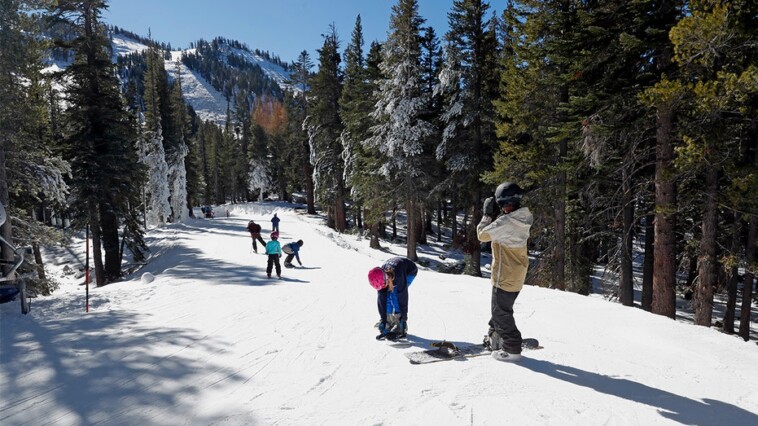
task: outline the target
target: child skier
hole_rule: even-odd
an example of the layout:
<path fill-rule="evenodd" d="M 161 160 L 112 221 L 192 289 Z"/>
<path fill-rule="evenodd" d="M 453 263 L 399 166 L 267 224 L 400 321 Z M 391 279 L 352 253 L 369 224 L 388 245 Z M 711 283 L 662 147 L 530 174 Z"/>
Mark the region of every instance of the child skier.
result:
<path fill-rule="evenodd" d="M 380 317 L 379 328 L 381 334 L 375 337 L 379 340 L 386 339 L 392 340 L 407 336 L 408 288 L 417 275 L 418 269 L 415 263 L 406 257 L 395 257 L 386 261 L 382 266 L 371 269 L 368 274 L 369 283 L 377 292 L 377 304 Z"/>
<path fill-rule="evenodd" d="M 252 240 L 252 245 L 255 252 L 258 254 L 256 241 L 260 241 L 260 242 L 265 248 L 266 242 L 262 239 L 261 234 L 261 225 L 257 224 L 252 220 L 250 220 L 247 226 L 248 233 L 250 232 Z"/>
<path fill-rule="evenodd" d="M 278 218 L 276 213 L 275 212 L 271 220 L 272 224 L 272 231 L 280 232 L 279 231 L 279 225 L 280 219 Z"/>
<path fill-rule="evenodd" d="M 293 257 L 295 257 L 301 267 L 303 266 L 299 256 L 299 250 L 303 245 L 303 240 L 299 240 L 296 242 L 288 243 L 282 247 L 283 252 L 287 255 L 284 261 L 284 267 L 289 268 L 295 267 L 292 264 Z"/>
<path fill-rule="evenodd" d="M 266 245 L 266 253 L 268 257 L 266 273 L 268 278 L 271 278 L 272 269 L 275 264 L 277 277 L 281 279 L 281 267 L 279 261 L 279 259 L 282 255 L 280 243 L 278 241 L 278 232 L 272 232 L 270 236 L 271 240 Z"/>

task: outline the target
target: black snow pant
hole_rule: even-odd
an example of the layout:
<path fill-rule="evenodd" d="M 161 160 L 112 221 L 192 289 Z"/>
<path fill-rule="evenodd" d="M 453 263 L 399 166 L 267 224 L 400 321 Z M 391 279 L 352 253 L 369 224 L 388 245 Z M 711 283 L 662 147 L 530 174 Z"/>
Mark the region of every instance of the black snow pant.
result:
<path fill-rule="evenodd" d="M 274 265 L 275 265 L 276 271 L 277 276 L 281 277 L 281 266 L 279 262 L 279 257 L 281 257 L 277 254 L 269 254 L 268 257 L 267 267 L 266 272 L 268 277 L 269 276 L 270 278 L 272 271 Z"/>
<path fill-rule="evenodd" d="M 265 242 L 262 238 L 260 234 L 261 233 L 251 233 L 252 241 L 252 245 L 255 252 L 257 253 L 258 248 L 257 247 L 256 241 L 258 241 L 262 244 L 262 248 L 265 250 L 266 243 Z"/>
<path fill-rule="evenodd" d="M 295 255 L 294 253 L 290 254 L 287 254 L 284 261 L 284 265 L 291 265 L 292 263 L 293 258 L 294 260 Z"/>
<path fill-rule="evenodd" d="M 493 286 L 491 302 L 491 319 L 489 323 L 490 328 L 489 332 L 490 340 L 493 344 L 500 347 L 493 347 L 493 350 L 500 349 L 504 349 L 507 353 L 517 354 L 521 353 L 522 336 L 516 325 L 513 313 L 513 307 L 519 292 L 508 292 Z"/>

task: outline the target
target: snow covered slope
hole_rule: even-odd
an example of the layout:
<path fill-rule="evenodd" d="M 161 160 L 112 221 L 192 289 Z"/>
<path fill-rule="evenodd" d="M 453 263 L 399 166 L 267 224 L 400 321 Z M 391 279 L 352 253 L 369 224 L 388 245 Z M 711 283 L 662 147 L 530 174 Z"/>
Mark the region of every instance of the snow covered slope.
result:
<path fill-rule="evenodd" d="M 153 251 L 149 264 L 128 280 L 91 291 L 91 312 L 84 313 L 84 286 L 68 284 L 53 296 L 35 299 L 30 315 L 22 315 L 16 303 L 0 305 L 0 425 L 49 424 L 246 425 L 250 424 L 421 425 L 657 425 L 661 424 L 756 425 L 758 420 L 758 354 L 754 343 L 591 297 L 534 287 L 525 288 L 515 304 L 516 318 L 523 335 L 539 338 L 545 349 L 526 353 L 519 364 L 502 363 L 486 357 L 413 366 L 402 353 L 427 348 L 430 342 L 443 339 L 461 344 L 480 342 L 487 328 L 491 287 L 486 278 L 441 274 L 422 268 L 410 289 L 409 347 L 396 347 L 375 340 L 376 292 L 367 284 L 366 271 L 402 250 L 391 245 L 386 252 L 368 249 L 369 240 L 335 233 L 323 225 L 323 218 L 304 214 L 278 203 L 240 205 L 216 208 L 217 218 L 152 229 L 147 240 Z M 279 213 L 283 243 L 303 238 L 302 268 L 284 269 L 284 281 L 265 278 L 266 255 L 252 253 L 246 222 L 253 218 L 263 226 L 266 240 L 273 212 Z M 60 267 L 83 257 L 83 246 L 70 252 L 61 250 L 51 261 Z M 155 276 L 154 281 L 140 279 L 147 272 Z"/>
<path fill-rule="evenodd" d="M 166 61 L 165 67 L 171 78 L 176 78 L 177 73 L 181 73 L 183 94 L 187 101 L 201 118 L 223 124 L 226 118 L 227 101 L 223 94 L 216 90 L 212 85 L 196 72 L 192 71 L 181 63 L 181 55 L 186 52 L 192 52 L 193 49 L 171 51 L 171 59 Z M 280 66 L 269 61 L 249 51 L 230 47 L 229 52 L 238 55 L 251 63 L 259 65 L 267 77 L 273 79 L 281 88 L 293 90 L 292 86 L 286 83 L 290 74 Z M 115 55 L 123 55 L 136 52 L 140 52 L 147 49 L 146 45 L 123 34 L 113 34 L 111 39 Z"/>
<path fill-rule="evenodd" d="M 224 96 L 218 91 L 200 75 L 186 67 L 181 61 L 181 56 L 184 51 L 171 51 L 171 60 L 167 60 L 165 64 L 166 69 L 170 77 L 176 79 L 180 73 L 181 78 L 183 95 L 187 103 L 191 104 L 199 117 L 206 121 L 212 121 L 222 125 L 226 119 L 227 102 Z"/>

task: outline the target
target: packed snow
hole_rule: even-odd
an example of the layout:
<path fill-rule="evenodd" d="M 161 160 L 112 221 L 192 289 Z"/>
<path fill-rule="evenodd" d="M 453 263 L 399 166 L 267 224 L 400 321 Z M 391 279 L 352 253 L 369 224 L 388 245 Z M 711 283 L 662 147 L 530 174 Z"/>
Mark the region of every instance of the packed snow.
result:
<path fill-rule="evenodd" d="M 80 269 L 85 257 L 83 243 L 68 249 L 47 250 L 48 261 L 64 285 L 52 296 L 35 298 L 29 315 L 22 315 L 17 302 L 0 304 L 0 425 L 60 425 L 135 424 L 165 425 L 330 424 L 361 425 L 497 425 L 636 424 L 758 425 L 758 352 L 754 341 L 746 342 L 713 329 L 698 327 L 592 297 L 535 287 L 525 287 L 515 305 L 516 320 L 525 337 L 537 337 L 545 349 L 525 352 L 520 363 L 501 363 L 488 356 L 412 366 L 403 353 L 429 348 L 431 342 L 445 339 L 460 345 L 480 343 L 488 325 L 491 287 L 488 279 L 439 273 L 423 267 L 409 290 L 409 345 L 402 347 L 376 340 L 376 292 L 367 284 L 367 270 L 404 251 L 404 246 L 384 244 L 386 250 L 371 250 L 365 237 L 336 233 L 325 226 L 323 216 L 312 216 L 283 202 L 215 207 L 216 217 L 152 229 L 146 238 L 152 250 L 149 261 L 122 282 L 90 289 L 89 313 L 85 312 L 85 289 L 82 278 L 61 277 L 62 270 Z M 283 280 L 265 278 L 266 255 L 253 253 L 246 223 L 252 218 L 262 225 L 266 241 L 274 211 L 281 219 L 281 243 L 303 239 L 302 267 L 283 270 Z M 430 250 L 425 259 L 440 258 Z"/>

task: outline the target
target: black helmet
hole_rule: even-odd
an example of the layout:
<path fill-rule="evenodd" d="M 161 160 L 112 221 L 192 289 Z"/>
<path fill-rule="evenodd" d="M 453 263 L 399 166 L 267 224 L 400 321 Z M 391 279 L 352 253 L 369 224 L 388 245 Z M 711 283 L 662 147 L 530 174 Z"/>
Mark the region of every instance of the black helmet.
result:
<path fill-rule="evenodd" d="M 519 206 L 521 201 L 521 197 L 524 191 L 516 183 L 508 182 L 504 182 L 498 186 L 495 192 L 495 198 L 499 206 L 502 207 L 506 205 L 510 205 Z"/>
<path fill-rule="evenodd" d="M 303 245 L 303 240 L 298 240 L 297 243 L 301 248 Z"/>

